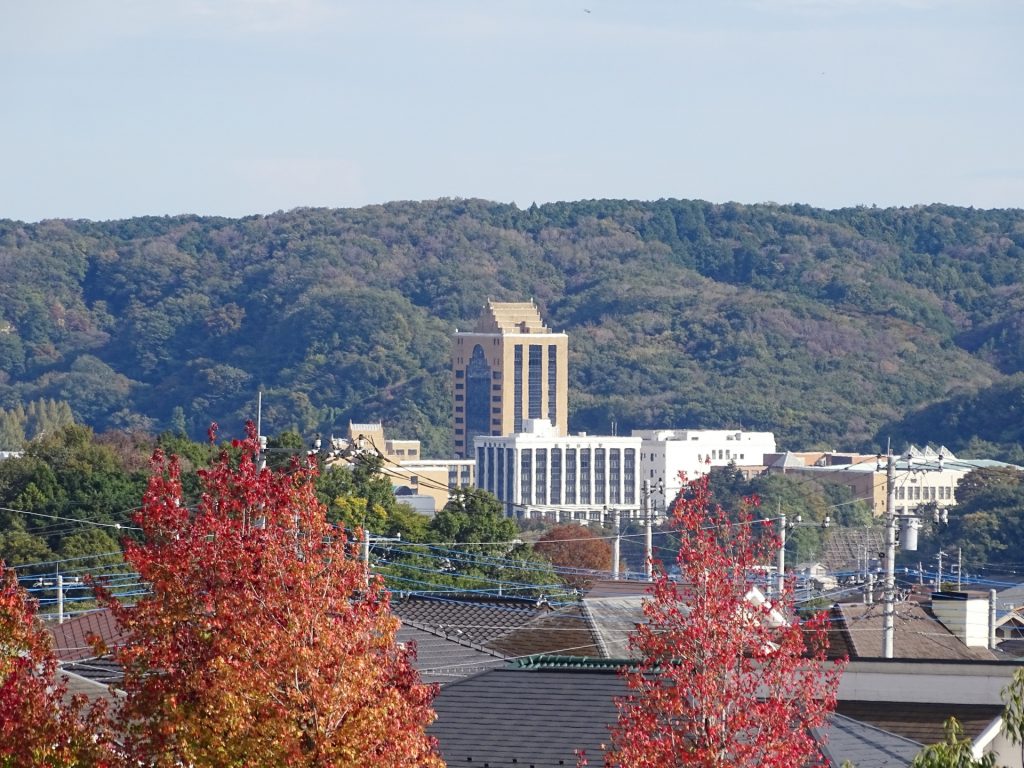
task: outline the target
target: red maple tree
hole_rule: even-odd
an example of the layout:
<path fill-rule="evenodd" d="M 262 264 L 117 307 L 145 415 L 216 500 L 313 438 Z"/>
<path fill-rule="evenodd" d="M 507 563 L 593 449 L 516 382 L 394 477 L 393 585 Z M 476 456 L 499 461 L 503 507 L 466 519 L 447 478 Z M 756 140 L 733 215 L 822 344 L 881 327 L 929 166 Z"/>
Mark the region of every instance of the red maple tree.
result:
<path fill-rule="evenodd" d="M 155 766 L 304 765 L 347 767 L 444 766 L 424 728 L 435 718 L 431 705 L 436 688 L 421 683 L 411 663 L 413 653 L 396 642 L 397 620 L 389 610 L 388 595 L 376 578 L 368 578 L 353 543 L 328 523 L 313 487 L 315 467 L 297 464 L 282 472 L 258 468 L 258 444 L 251 424 L 248 439 L 234 444 L 210 469 L 200 471 L 203 494 L 195 509 L 184 505 L 178 460 L 155 454 L 153 475 L 136 518 L 142 537 L 125 542 L 125 557 L 153 591 L 130 607 L 102 596 L 128 634 L 126 644 L 114 652 L 124 667 L 125 698 L 117 716 L 129 761 Z"/>
<path fill-rule="evenodd" d="M 114 764 L 116 754 L 111 750 L 102 702 L 87 709 L 84 697 L 68 697 L 66 678 L 58 675 L 56 658 L 52 650 L 50 636 L 36 618 L 34 605 L 19 586 L 14 572 L 0 563 L 0 766 L 104 766 Z"/>
<path fill-rule="evenodd" d="M 595 575 L 589 571 L 609 571 L 612 565 L 612 550 L 607 541 L 597 536 L 587 527 L 575 524 L 566 524 L 553 527 L 537 540 L 534 546 L 535 551 L 541 554 L 557 567 L 563 568 L 562 579 L 571 586 L 583 589 L 593 581 Z"/>
<path fill-rule="evenodd" d="M 647 621 L 630 641 L 641 661 L 625 675 L 630 694 L 618 701 L 619 717 L 604 764 L 621 768 L 670 768 L 677 765 L 705 768 L 790 768 L 825 764 L 808 729 L 822 725 L 835 706 L 835 695 L 843 663 L 826 661 L 825 615 L 800 621 L 794 612 L 790 589 L 770 603 L 756 587 L 758 567 L 772 561 L 779 542 L 767 522 L 752 519 L 753 498 L 732 517 L 711 500 L 707 476 L 690 483 L 672 509 L 672 522 L 680 538 L 678 581 L 661 571 L 643 608 Z"/>

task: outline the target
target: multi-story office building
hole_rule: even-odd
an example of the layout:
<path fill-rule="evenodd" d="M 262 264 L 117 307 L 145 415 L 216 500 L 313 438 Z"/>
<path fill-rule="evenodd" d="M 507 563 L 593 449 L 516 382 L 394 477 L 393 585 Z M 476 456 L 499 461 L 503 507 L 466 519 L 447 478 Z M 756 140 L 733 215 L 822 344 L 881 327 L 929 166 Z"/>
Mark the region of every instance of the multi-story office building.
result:
<path fill-rule="evenodd" d="M 522 431 L 524 422 L 533 419 L 547 419 L 559 435 L 566 435 L 568 403 L 568 336 L 564 333 L 554 333 L 543 322 L 535 305 L 531 302 L 506 303 L 489 301 L 473 331 L 455 333 L 452 355 L 454 446 L 456 457 L 473 458 L 474 437 L 510 435 Z"/>
<path fill-rule="evenodd" d="M 642 478 L 648 481 L 652 490 L 652 505 L 660 513 L 664 512 L 666 503 L 672 503 L 682 487 L 681 473 L 689 480 L 695 479 L 716 466 L 763 466 L 764 456 L 776 452 L 776 442 L 773 434 L 768 432 L 747 432 L 735 430 L 664 430 L 633 430 L 632 434 L 643 439 L 640 457 Z"/>
<path fill-rule="evenodd" d="M 624 517 L 642 517 L 641 480 L 638 473 L 641 438 L 628 436 L 558 435 L 549 422 L 539 419 L 525 421 L 521 433 L 505 436 L 479 436 L 475 438 L 477 487 L 490 491 L 504 503 L 506 514 L 522 517 L 546 517 L 556 521 L 602 521 L 610 511 L 619 510 Z"/>

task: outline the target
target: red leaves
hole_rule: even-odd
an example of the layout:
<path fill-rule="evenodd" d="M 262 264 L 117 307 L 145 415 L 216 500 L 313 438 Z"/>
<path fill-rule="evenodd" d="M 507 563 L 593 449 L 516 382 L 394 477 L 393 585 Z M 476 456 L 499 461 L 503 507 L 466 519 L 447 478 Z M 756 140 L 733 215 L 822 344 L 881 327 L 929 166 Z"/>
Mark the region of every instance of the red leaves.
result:
<path fill-rule="evenodd" d="M 179 467 L 173 458 L 159 463 L 135 519 L 143 538 L 126 546 L 126 557 L 153 590 L 131 609 L 106 599 L 131 638 L 117 654 L 124 666 L 126 698 L 118 716 L 130 757 L 152 765 L 206 764 L 379 766 L 442 765 L 423 729 L 432 719 L 433 687 L 420 684 L 409 655 L 395 644 L 397 621 L 390 612 L 387 596 L 376 579 L 364 590 L 364 571 L 355 546 L 328 523 L 313 490 L 314 467 L 294 467 L 286 474 L 258 468 L 256 436 L 252 433 L 201 475 L 203 494 L 198 506 L 187 509 L 182 498 Z"/>
<path fill-rule="evenodd" d="M 18 585 L 15 574 L 0 562 L 0 765 L 61 765 L 100 766 L 112 764 L 113 753 L 109 751 L 102 704 L 86 712 L 84 699 L 66 700 L 66 682 L 58 678 L 56 657 L 52 653 L 49 636 L 35 618 L 33 608 Z"/>
<path fill-rule="evenodd" d="M 620 717 L 605 764 L 631 768 L 776 766 L 815 765 L 819 755 L 807 729 L 820 725 L 835 705 L 835 692 L 843 665 L 825 662 L 825 628 L 820 616 L 802 624 L 793 612 L 790 592 L 770 603 L 754 585 L 756 567 L 772 561 L 779 540 L 749 513 L 758 501 L 750 499 L 733 519 L 712 502 L 706 477 L 691 483 L 671 514 L 681 542 L 677 561 L 681 576 L 679 583 L 662 574 L 656 578 L 645 612 L 648 621 L 630 642 L 643 661 L 625 677 L 632 694 L 619 702 Z"/>

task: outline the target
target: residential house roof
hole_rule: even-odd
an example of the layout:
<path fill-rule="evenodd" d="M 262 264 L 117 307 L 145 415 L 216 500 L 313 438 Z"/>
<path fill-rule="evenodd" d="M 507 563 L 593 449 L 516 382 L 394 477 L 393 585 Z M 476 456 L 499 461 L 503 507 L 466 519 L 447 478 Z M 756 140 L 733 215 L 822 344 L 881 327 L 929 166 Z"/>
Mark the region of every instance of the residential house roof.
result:
<path fill-rule="evenodd" d="M 851 571 L 861 571 L 866 556 L 869 561 L 878 559 L 879 552 L 885 552 L 884 529 L 880 527 L 849 528 L 840 526 L 833 526 L 825 531 L 820 559 L 830 572 Z"/>
<path fill-rule="evenodd" d="M 402 621 L 449 638 L 458 638 L 472 644 L 483 646 L 551 609 L 534 601 L 517 598 L 498 598 L 467 594 L 447 593 L 443 595 L 408 595 L 392 598 L 391 608 Z"/>
<path fill-rule="evenodd" d="M 629 645 L 629 639 L 638 625 L 646 623 L 647 620 L 643 613 L 643 596 L 632 595 L 617 597 L 585 598 L 583 602 L 585 615 L 596 637 L 601 656 L 608 658 L 626 658 L 632 655 Z"/>
<path fill-rule="evenodd" d="M 541 654 L 557 654 L 584 657 L 599 657 L 604 655 L 581 605 L 568 605 L 537 616 L 526 623 L 489 642 L 487 646 L 510 657 L 520 657 Z"/>
<path fill-rule="evenodd" d="M 609 738 L 608 725 L 616 721 L 617 713 L 613 698 L 626 694 L 624 682 L 614 670 L 564 669 L 507 669 L 491 670 L 453 683 L 443 688 L 433 704 L 438 717 L 427 731 L 438 739 L 443 757 L 449 765 L 486 766 L 517 766 L 539 768 L 558 768 L 577 765 L 576 749 L 585 750 L 594 765 L 600 759 L 601 747 Z"/>
<path fill-rule="evenodd" d="M 855 719 L 834 712 L 825 727 L 813 731 L 822 749 L 823 754 L 832 766 L 841 766 L 847 762 L 859 768 L 892 768 L 908 766 L 923 747 L 921 743 Z"/>
<path fill-rule="evenodd" d="M 944 725 L 950 716 L 956 717 L 963 727 L 964 734 L 974 740 L 1003 712 L 1003 706 L 994 704 L 970 704 L 839 700 L 836 711 L 840 714 L 923 744 L 932 744 L 944 740 Z"/>
<path fill-rule="evenodd" d="M 401 643 L 415 643 L 417 657 L 414 664 L 424 682 L 444 685 L 467 676 L 507 663 L 502 654 L 464 640 L 433 631 L 429 627 L 417 626 L 414 622 L 404 621 L 397 632 L 397 640 Z"/>
<path fill-rule="evenodd" d="M 94 649 L 88 639 L 90 635 L 99 638 L 110 649 L 123 642 L 126 633 L 117 623 L 109 609 L 99 609 L 75 616 L 62 623 L 48 622 L 46 625 L 53 639 L 54 651 L 60 661 L 71 661 L 95 657 Z"/>
<path fill-rule="evenodd" d="M 584 750 L 593 766 L 598 764 L 618 714 L 613 700 L 628 693 L 623 680 L 616 672 L 624 660 L 599 661 L 561 657 L 522 661 L 516 666 L 491 670 L 447 685 L 433 703 L 438 718 L 428 731 L 437 738 L 442 753 L 449 765 L 555 768 L 577 765 L 577 750 Z M 813 732 L 833 768 L 850 759 L 858 768 L 890 768 L 908 765 L 921 747 L 920 743 L 837 714 L 823 727 Z"/>
<path fill-rule="evenodd" d="M 968 647 L 940 623 L 929 609 L 916 602 L 906 601 L 895 604 L 893 658 L 912 659 L 974 660 L 993 660 L 996 656 L 986 648 Z M 833 629 L 844 637 L 835 640 L 847 644 L 850 658 L 883 658 L 883 605 L 877 602 L 871 605 L 842 603 L 834 607 L 831 616 Z"/>

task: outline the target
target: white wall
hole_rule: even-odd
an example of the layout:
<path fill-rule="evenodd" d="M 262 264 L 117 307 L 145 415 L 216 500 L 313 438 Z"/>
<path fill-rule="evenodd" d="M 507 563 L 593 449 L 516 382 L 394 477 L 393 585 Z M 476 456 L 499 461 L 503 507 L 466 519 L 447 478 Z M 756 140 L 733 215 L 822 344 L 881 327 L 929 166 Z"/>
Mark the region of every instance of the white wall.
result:
<path fill-rule="evenodd" d="M 664 494 L 652 493 L 652 502 L 659 512 L 664 511 L 666 502 L 674 499 L 682 487 L 681 472 L 689 481 L 705 474 L 714 466 L 722 467 L 734 463 L 740 466 L 758 466 L 763 464 L 764 454 L 777 452 L 773 432 L 746 432 L 734 430 L 633 430 L 633 436 L 643 438 L 640 463 L 641 481 L 646 480 L 656 489 L 659 480 L 664 481 Z"/>

